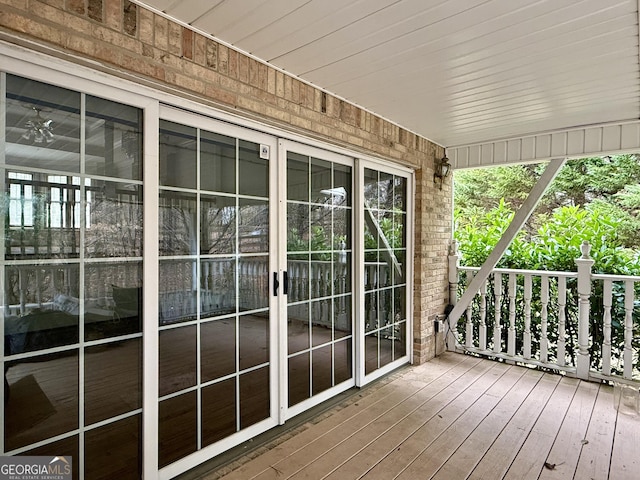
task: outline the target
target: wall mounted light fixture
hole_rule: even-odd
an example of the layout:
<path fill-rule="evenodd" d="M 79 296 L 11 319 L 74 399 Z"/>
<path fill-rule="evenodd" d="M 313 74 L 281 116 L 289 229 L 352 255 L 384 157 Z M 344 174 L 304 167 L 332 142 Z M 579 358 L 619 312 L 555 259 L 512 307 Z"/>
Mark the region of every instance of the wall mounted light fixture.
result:
<path fill-rule="evenodd" d="M 441 159 L 436 159 L 434 167 L 435 167 L 434 176 L 434 183 L 438 183 L 439 179 L 439 189 L 442 190 L 442 185 L 445 178 L 450 174 L 451 170 L 451 166 L 445 152 L 445 156 Z"/>

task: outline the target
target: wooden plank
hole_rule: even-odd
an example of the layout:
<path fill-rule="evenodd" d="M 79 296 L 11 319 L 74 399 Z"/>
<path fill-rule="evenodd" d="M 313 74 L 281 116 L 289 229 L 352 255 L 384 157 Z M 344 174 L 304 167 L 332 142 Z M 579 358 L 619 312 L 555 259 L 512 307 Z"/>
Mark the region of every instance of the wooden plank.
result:
<path fill-rule="evenodd" d="M 637 415 L 631 415 L 624 413 L 618 413 L 617 417 L 609 476 L 610 479 L 621 480 L 637 480 L 640 476 L 640 459 L 639 455 L 640 437 L 640 417 Z"/>
<path fill-rule="evenodd" d="M 472 473 L 469 478 L 475 480 L 485 479 L 490 480 L 503 477 L 518 453 L 530 430 L 534 425 L 560 380 L 560 376 L 544 374 L 536 386 L 523 403 L 511 420 L 492 445 Z"/>
<path fill-rule="evenodd" d="M 575 480 L 584 479 L 604 479 L 609 478 L 609 470 L 616 418 L 616 412 L 613 406 L 613 387 L 601 385 L 599 390 L 594 409 L 589 425 L 585 440 L 589 442 L 582 446 L 577 468 L 574 476 Z"/>
<path fill-rule="evenodd" d="M 550 452 L 546 460 L 549 465 L 555 465 L 554 469 L 544 468 L 538 480 L 561 480 L 573 477 L 587 432 L 588 425 L 592 415 L 598 391 L 598 384 L 581 381 Z"/>
<path fill-rule="evenodd" d="M 533 370 L 526 370 L 525 373 L 509 392 L 502 398 L 498 404 L 465 441 L 449 458 L 433 477 L 433 479 L 442 480 L 460 479 L 468 477 L 520 407 L 541 378 L 543 373 Z"/>
<path fill-rule="evenodd" d="M 469 408 L 453 423 L 445 430 L 440 433 L 434 441 L 424 446 L 421 452 L 396 478 L 409 480 L 417 478 L 431 478 L 495 407 L 500 401 L 517 383 L 526 371 L 517 367 L 513 367 L 506 374 L 493 385 Z"/>
<path fill-rule="evenodd" d="M 374 439 L 366 445 L 362 446 L 359 452 L 333 471 L 326 478 L 339 480 L 346 478 L 359 478 L 366 474 L 382 460 L 402 450 L 404 456 L 414 451 L 414 456 L 424 450 L 426 444 L 424 437 L 428 435 L 435 437 L 462 415 L 466 415 L 470 407 L 482 402 L 477 399 L 491 398 L 498 402 L 496 396 L 508 390 L 524 372 L 519 369 L 514 369 L 502 364 L 499 369 L 493 368 L 456 398 L 451 398 L 451 402 L 439 411 L 434 407 L 433 402 L 417 410 L 398 423 L 382 436 Z M 374 477 L 385 478 L 392 478 L 396 472 L 391 472 L 391 466 L 387 465 L 369 474 Z M 416 441 L 414 434 L 421 438 Z M 401 468 L 406 462 L 400 461 Z M 487 396 L 487 391 L 493 392 Z"/>
<path fill-rule="evenodd" d="M 544 468 L 546 459 L 558 434 L 560 427 L 579 384 L 579 380 L 565 377 L 559 383 L 535 424 L 531 430 L 518 454 L 506 474 L 505 480 L 514 480 L 537 479 Z"/>
<path fill-rule="evenodd" d="M 349 420 L 342 425 L 278 462 L 256 478 L 263 480 L 291 475 L 301 478 L 320 478 L 358 452 L 363 444 L 383 434 L 405 417 L 418 409 L 422 415 L 432 416 L 452 399 L 464 391 L 487 371 L 493 368 L 491 362 L 482 361 L 461 375 L 457 372 L 456 378 L 449 378 L 445 375 L 417 393 L 387 410 L 376 415 L 369 415 L 366 423 Z"/>
<path fill-rule="evenodd" d="M 438 361 L 428 363 L 412 369 L 394 381 L 377 390 L 372 394 L 366 394 L 375 389 L 375 385 L 364 388 L 356 401 L 319 422 L 301 427 L 303 431 L 273 448 L 264 454 L 234 470 L 223 478 L 230 480 L 244 480 L 252 478 L 272 469 L 273 465 L 297 452 L 313 442 L 336 429 L 346 432 L 360 424 L 364 425 L 422 389 L 427 388 L 433 383 L 445 378 L 449 384 L 462 373 L 481 362 L 477 358 L 455 354 L 448 354 L 439 357 Z M 409 381 L 403 380 L 408 377 Z"/>

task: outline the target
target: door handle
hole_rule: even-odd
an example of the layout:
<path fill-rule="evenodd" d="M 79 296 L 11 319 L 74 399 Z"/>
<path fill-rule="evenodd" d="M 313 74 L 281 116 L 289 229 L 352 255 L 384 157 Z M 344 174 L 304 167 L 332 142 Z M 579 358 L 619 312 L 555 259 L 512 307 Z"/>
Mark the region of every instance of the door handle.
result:
<path fill-rule="evenodd" d="M 283 294 L 286 295 L 288 294 L 288 288 L 289 284 L 288 277 L 288 273 L 287 271 L 283 271 L 283 279 L 284 283 L 283 290 Z"/>
<path fill-rule="evenodd" d="M 273 274 L 273 296 L 277 296 L 278 294 L 279 282 L 278 278 L 278 274 L 279 273 L 275 272 Z"/>

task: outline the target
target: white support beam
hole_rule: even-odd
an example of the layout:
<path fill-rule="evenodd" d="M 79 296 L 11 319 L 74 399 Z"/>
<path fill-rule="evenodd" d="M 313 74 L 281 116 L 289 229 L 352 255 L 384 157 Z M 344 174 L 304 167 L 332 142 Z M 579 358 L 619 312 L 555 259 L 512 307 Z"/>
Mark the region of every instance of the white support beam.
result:
<path fill-rule="evenodd" d="M 476 168 L 511 164 L 544 162 L 554 158 L 579 158 L 627 153 L 637 153 L 640 149 L 640 120 L 614 123 L 549 132 L 526 136 L 468 145 L 447 147 L 447 153 L 454 169 Z"/>
<path fill-rule="evenodd" d="M 460 317 L 488 277 L 512 241 L 528 219 L 544 194 L 547 188 L 556 176 L 566 161 L 564 158 L 551 160 L 542 175 L 532 189 L 528 197 L 517 212 L 509 225 L 491 253 L 455 305 L 449 315 L 449 324 L 452 330 Z"/>

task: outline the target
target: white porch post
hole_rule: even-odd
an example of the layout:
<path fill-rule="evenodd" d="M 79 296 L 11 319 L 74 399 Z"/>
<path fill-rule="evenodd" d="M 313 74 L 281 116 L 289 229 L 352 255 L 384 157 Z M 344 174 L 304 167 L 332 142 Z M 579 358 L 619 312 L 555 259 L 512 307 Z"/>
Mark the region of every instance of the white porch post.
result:
<path fill-rule="evenodd" d="M 449 297 L 449 305 L 455 305 L 457 302 L 457 292 L 459 279 L 458 270 L 460 257 L 458 253 L 456 241 L 452 241 L 449 249 L 448 264 Z M 446 345 L 448 350 L 455 351 L 456 341 L 457 337 L 455 333 L 456 323 L 451 321 L 451 317 L 447 318 L 448 326 L 448 330 L 446 336 Z"/>
<path fill-rule="evenodd" d="M 575 260 L 578 272 L 578 348 L 579 346 L 576 368 L 577 377 L 581 379 L 588 379 L 590 367 L 590 358 L 588 349 L 589 345 L 589 322 L 590 304 L 591 282 L 591 271 L 592 267 L 595 262 L 589 256 L 590 246 L 588 242 L 584 241 L 581 246 L 582 257 Z"/>

